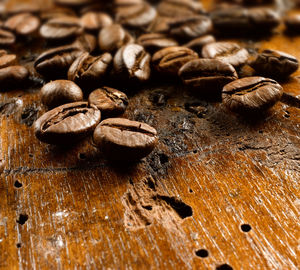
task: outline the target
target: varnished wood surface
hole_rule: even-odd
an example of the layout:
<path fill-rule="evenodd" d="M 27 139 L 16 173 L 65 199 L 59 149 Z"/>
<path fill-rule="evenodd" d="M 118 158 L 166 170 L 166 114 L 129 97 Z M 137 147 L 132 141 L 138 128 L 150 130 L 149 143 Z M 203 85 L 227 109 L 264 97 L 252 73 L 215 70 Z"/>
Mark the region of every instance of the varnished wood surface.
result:
<path fill-rule="evenodd" d="M 299 135 L 300 119 L 299 109 L 279 102 L 265 117 L 255 121 L 242 119 L 228 112 L 218 103 L 209 103 L 197 100 L 189 95 L 179 84 L 157 83 L 142 90 L 132 97 L 126 116 L 153 125 L 159 132 L 160 142 L 155 152 L 146 159 L 135 165 L 108 164 L 92 145 L 89 138 L 73 147 L 63 149 L 43 144 L 36 140 L 30 125 L 44 110 L 41 106 L 37 89 L 14 90 L 0 94 L 1 127 L 0 134 L 1 164 L 2 172 L 0 180 L 0 269 L 214 269 L 218 266 L 226 263 L 234 269 L 299 269 L 299 219 L 300 139 Z M 284 35 L 282 26 L 268 41 L 256 41 L 252 46 L 283 50 L 300 58 L 300 37 Z M 300 70 L 283 84 L 285 91 L 294 95 L 300 95 Z M 202 107 L 202 118 L 186 110 L 186 103 L 198 102 Z M 162 93 L 168 102 L 160 106 L 153 102 Z M 195 251 L 205 249 L 210 253 L 207 258 L 197 257 Z M 249 224 L 252 229 L 247 233 L 241 230 L 241 224 Z M 19 215 L 28 216 L 28 220 L 22 225 Z M 30 60 L 26 65 L 31 66 Z"/>

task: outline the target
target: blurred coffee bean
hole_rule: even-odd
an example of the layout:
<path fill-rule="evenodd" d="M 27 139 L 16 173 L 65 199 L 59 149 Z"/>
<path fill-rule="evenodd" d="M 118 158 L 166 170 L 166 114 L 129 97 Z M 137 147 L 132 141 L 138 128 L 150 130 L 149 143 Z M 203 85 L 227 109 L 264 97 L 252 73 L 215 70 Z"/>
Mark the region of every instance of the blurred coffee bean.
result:
<path fill-rule="evenodd" d="M 88 99 L 89 103 L 90 104 L 95 105 L 101 112 L 103 117 L 112 117 L 120 115 L 124 113 L 129 102 L 127 97 L 126 94 L 116 89 L 115 89 L 108 87 L 104 86 L 100 88 L 95 90 L 90 94 Z"/>
<path fill-rule="evenodd" d="M 15 32 L 20 35 L 29 35 L 33 33 L 38 29 L 40 25 L 40 21 L 39 18 L 29 13 L 20 13 L 22 14 L 18 14 L 11 17 L 5 22 L 4 27 L 10 30 Z"/>
<path fill-rule="evenodd" d="M 84 100 L 83 99 L 83 94 L 81 88 L 74 83 L 74 82 L 66 80 L 55 80 L 57 81 L 52 81 L 46 84 L 41 88 L 41 93 L 40 91 L 42 103 L 51 109 L 64 104 L 69 103 L 75 102 Z"/>
<path fill-rule="evenodd" d="M 175 46 L 179 46 L 178 45 L 177 41 L 170 37 L 164 34 L 158 33 L 150 33 L 148 34 L 144 34 L 138 37 L 140 38 L 137 39 L 137 43 L 144 47 L 147 51 L 153 52 L 163 48 Z"/>
<path fill-rule="evenodd" d="M 89 88 L 94 86 L 98 86 L 101 84 L 104 77 L 106 75 L 109 68 L 112 63 L 112 57 L 110 53 L 105 53 L 102 55 L 95 57 L 91 56 L 87 51 L 78 57 L 73 63 L 70 67 L 68 74 L 68 79 L 74 81 L 79 85 L 83 87 L 87 87 Z"/>
<path fill-rule="evenodd" d="M 231 111 L 236 112 L 241 114 L 254 113 L 258 113 L 271 107 L 281 98 L 283 91 L 282 87 L 274 80 L 262 77 L 248 77 L 237 80 L 226 85 L 223 89 L 222 94 L 223 102 Z"/>
<path fill-rule="evenodd" d="M 249 52 L 245 49 L 240 47 L 237 43 L 231 42 L 216 42 L 214 43 L 210 43 L 204 46 L 202 50 L 202 56 L 205 58 L 219 59 L 236 67 L 246 63 L 249 57 Z"/>
<path fill-rule="evenodd" d="M 44 38 L 48 40 L 54 40 L 71 38 L 76 36 L 82 33 L 83 29 L 80 24 L 80 20 L 76 17 L 64 16 L 66 17 L 60 17 L 52 19 L 43 24 L 41 28 L 40 29 L 40 35 Z"/>
<path fill-rule="evenodd" d="M 1 29 L 0 30 L 0 45 L 4 45 L 5 46 L 9 45 L 14 44 L 16 39 L 14 34 L 9 31 L 8 31 Z"/>
<path fill-rule="evenodd" d="M 64 7 L 52 7 L 52 8 L 41 11 L 40 16 L 41 20 L 44 21 L 48 21 L 55 18 L 64 17 L 76 17 L 76 12 L 72 9 Z"/>
<path fill-rule="evenodd" d="M 66 78 L 68 70 L 70 66 L 78 56 L 82 54 L 82 50 L 76 46 L 63 46 L 48 50 L 41 54 L 35 61 L 34 66 L 38 73 L 48 78 Z"/>
<path fill-rule="evenodd" d="M 183 80 L 184 84 L 192 88 L 190 90 L 196 94 L 202 95 L 208 95 L 217 97 L 220 96 L 223 86 L 234 80 L 238 78 L 236 71 L 233 66 L 223 61 L 216 59 L 197 59 L 188 62 L 182 66 L 178 73 L 179 77 Z"/>
<path fill-rule="evenodd" d="M 21 66 L 8 66 L 10 67 L 1 68 L 0 71 L 0 90 L 6 90 L 7 88 L 18 87 L 23 86 L 24 82 L 26 82 L 29 76 L 29 72 L 28 71 L 25 67 Z M 2 88 L 4 87 L 5 89 Z"/>
<path fill-rule="evenodd" d="M 203 37 L 196 38 L 183 45 L 183 46 L 191 49 L 197 52 L 201 55 L 202 53 L 202 48 L 206 45 L 210 43 L 212 43 L 216 42 L 214 36 L 210 35 L 204 35 L 206 36 L 201 36 Z"/>
<path fill-rule="evenodd" d="M 35 121 L 34 126 L 34 131 L 36 136 L 40 141 L 51 144 L 69 144 L 88 135 L 88 134 L 92 132 L 100 121 L 101 117 L 100 111 L 94 106 L 89 106 L 87 102 L 76 102 L 62 105 L 51 110 L 42 115 L 40 118 Z"/>
<path fill-rule="evenodd" d="M 300 32 L 300 14 L 293 14 L 291 15 L 287 15 L 289 16 L 285 17 L 284 22 L 287 30 L 298 33 Z"/>
<path fill-rule="evenodd" d="M 275 50 L 264 50 L 263 52 L 258 54 L 255 60 L 250 63 L 251 67 L 253 67 L 257 73 L 259 75 L 271 78 L 283 78 L 287 77 L 298 70 L 299 64 L 298 60 L 293 56 L 283 52 Z"/>
<path fill-rule="evenodd" d="M 114 24 L 112 19 L 108 14 L 101 12 L 87 12 L 89 13 L 85 13 L 80 19 L 81 25 L 85 30 L 90 31 L 98 31 L 104 27 Z"/>
<path fill-rule="evenodd" d="M 191 60 L 196 59 L 198 58 L 198 54 L 189 48 L 177 46 L 175 47 L 170 47 L 162 49 L 158 51 L 153 55 L 152 60 L 154 66 L 157 71 L 160 72 L 171 75 L 177 75 L 178 71 L 183 65 Z"/>
<path fill-rule="evenodd" d="M 169 33 L 174 36 L 180 38 L 180 39 L 189 40 L 202 36 L 211 32 L 213 27 L 212 22 L 210 18 L 206 16 L 199 15 L 197 16 L 187 17 L 183 17 L 177 18 L 173 20 L 169 23 Z"/>
<path fill-rule="evenodd" d="M 131 43 L 133 42 L 133 38 L 130 35 L 121 25 L 117 24 L 112 24 L 112 25 L 105 27 L 100 31 L 98 39 L 100 49 L 103 51 L 108 52 L 113 52 L 117 50 L 126 44 Z"/>
<path fill-rule="evenodd" d="M 169 23 L 174 19 L 170 17 L 158 16 L 157 16 L 147 28 L 147 30 L 146 31 L 150 33 L 167 33 L 169 29 Z"/>
<path fill-rule="evenodd" d="M 157 144 L 158 139 L 157 135 L 157 131 L 152 127 L 144 123 L 133 121 L 127 119 L 121 118 L 110 118 L 101 122 L 96 128 L 93 135 L 93 141 L 99 148 L 107 159 L 114 160 L 133 161 L 138 160 L 146 156 L 151 153 Z"/>
<path fill-rule="evenodd" d="M 67 6 L 72 7 L 76 7 L 81 6 L 92 3 L 94 1 L 92 0 L 54 0 L 55 3 L 59 5 Z"/>
<path fill-rule="evenodd" d="M 0 52 L 0 69 L 2 68 L 16 64 L 16 55 L 14 54 L 7 54 L 5 51 L 1 53 L 1 50 Z"/>
<path fill-rule="evenodd" d="M 91 52 L 95 50 L 97 46 L 97 40 L 95 36 L 90 34 L 85 34 L 78 36 L 76 40 L 72 44 L 72 46 L 76 46 L 80 49 L 84 51 Z"/>
<path fill-rule="evenodd" d="M 197 0 L 163 0 L 158 4 L 157 9 L 158 13 L 162 16 L 171 17 L 175 18 L 195 15 L 204 13 L 204 10 L 202 4 Z"/>
<path fill-rule="evenodd" d="M 250 65 L 246 64 L 245 65 L 241 65 L 243 66 L 237 68 L 238 77 L 241 78 L 248 77 L 252 77 L 257 75 L 256 72 Z"/>
<path fill-rule="evenodd" d="M 149 79 L 151 71 L 150 64 L 151 56 L 145 51 L 143 47 L 137 44 L 130 44 L 124 46 L 117 51 L 114 58 L 114 71 L 116 76 L 126 81 L 145 81 Z"/>
<path fill-rule="evenodd" d="M 37 2 L 31 1 L 14 2 L 14 4 L 11 0 L 10 3 L 12 5 L 7 5 L 6 10 L 6 14 L 11 15 L 15 15 L 21 13 L 27 13 L 36 14 L 40 12 L 41 11 L 41 7 L 40 6 Z"/>

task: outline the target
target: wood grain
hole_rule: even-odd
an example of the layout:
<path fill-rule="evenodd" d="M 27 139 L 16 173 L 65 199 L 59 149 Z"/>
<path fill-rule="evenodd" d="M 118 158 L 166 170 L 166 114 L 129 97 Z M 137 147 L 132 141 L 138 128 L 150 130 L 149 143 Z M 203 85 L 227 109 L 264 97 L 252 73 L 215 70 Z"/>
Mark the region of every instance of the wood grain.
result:
<path fill-rule="evenodd" d="M 300 138 L 299 134 L 300 120 L 299 108 L 279 103 L 266 115 L 259 119 L 244 119 L 230 113 L 219 103 L 202 101 L 190 96 L 187 90 L 178 84 L 158 82 L 147 86 L 131 97 L 129 109 L 125 114 L 128 118 L 146 122 L 157 128 L 160 138 L 159 146 L 149 157 L 134 165 L 109 164 L 93 146 L 89 138 L 71 147 L 64 149 L 40 143 L 33 134 L 31 124 L 44 110 L 40 103 L 38 89 L 23 89 L 0 93 L 1 128 L 0 132 L 1 162 L 2 173 L 0 183 L 0 269 L 214 269 L 223 264 L 228 264 L 234 269 L 299 269 L 299 220 Z M 290 53 L 300 59 L 300 37 L 285 36 L 282 25 L 269 41 L 256 41 L 253 46 L 282 50 Z M 300 96 L 299 71 L 283 84 L 285 92 Z M 186 111 L 187 104 L 197 102 L 202 114 Z M 166 104 L 160 106 L 154 102 L 159 94 L 166 99 Z M 201 249 L 208 250 L 208 257 L 200 258 L 195 252 Z M 242 232 L 241 224 L 250 224 L 250 232 Z M 25 49 L 19 54 L 27 54 Z"/>

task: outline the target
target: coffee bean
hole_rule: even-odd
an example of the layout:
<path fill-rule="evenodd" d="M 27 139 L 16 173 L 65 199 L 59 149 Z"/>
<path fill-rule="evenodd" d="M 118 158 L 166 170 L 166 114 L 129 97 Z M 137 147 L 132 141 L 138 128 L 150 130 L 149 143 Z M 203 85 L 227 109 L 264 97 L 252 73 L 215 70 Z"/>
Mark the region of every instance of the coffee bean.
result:
<path fill-rule="evenodd" d="M 138 160 L 146 156 L 152 152 L 158 141 L 157 134 L 156 130 L 152 127 L 144 123 L 129 120 L 121 118 L 110 118 L 101 122 L 97 127 L 94 132 L 93 137 L 94 142 L 101 150 L 107 159 L 116 160 L 131 161 Z"/>
<path fill-rule="evenodd" d="M 34 66 L 38 73 L 48 78 L 64 78 L 67 76 L 67 72 L 70 66 L 77 57 L 82 54 L 82 50 L 75 46 L 61 46 L 44 52 L 35 60 Z"/>
<path fill-rule="evenodd" d="M 5 46 L 10 45 L 15 43 L 15 39 L 16 39 L 14 34 L 8 31 L 1 29 L 0 30 L 0 45 L 4 45 Z"/>
<path fill-rule="evenodd" d="M 162 0 L 157 7 L 157 12 L 158 10 L 159 15 L 169 17 L 182 17 L 195 15 L 204 13 L 203 5 L 199 2 L 201 1 L 187 0 Z"/>
<path fill-rule="evenodd" d="M 87 102 L 76 102 L 74 103 L 69 103 L 55 108 L 43 114 L 40 118 L 35 121 L 34 126 L 34 131 L 36 136 L 40 141 L 51 144 L 69 144 L 88 135 L 91 131 L 92 132 L 100 121 L 101 117 L 100 111 L 94 106 L 89 106 Z"/>
<path fill-rule="evenodd" d="M 11 17 L 5 22 L 4 27 L 5 27 L 10 30 L 15 32 L 20 35 L 29 35 L 33 33 L 38 29 L 40 25 L 40 21 L 39 18 L 29 13 L 20 13 L 22 14 L 18 14 Z"/>
<path fill-rule="evenodd" d="M 85 13 L 81 18 L 80 21 L 83 28 L 88 31 L 98 31 L 104 27 L 114 24 L 112 19 L 108 14 L 101 12 L 87 12 L 89 13 Z"/>
<path fill-rule="evenodd" d="M 29 72 L 28 71 L 25 67 L 21 66 L 8 66 L 10 67 L 1 68 L 0 71 L 0 87 L 2 91 L 4 86 L 6 88 L 17 87 L 22 86 L 29 76 Z"/>
<path fill-rule="evenodd" d="M 52 19 L 48 21 L 45 24 L 44 23 L 40 29 L 40 35 L 44 38 L 49 40 L 53 40 L 66 39 L 71 38 L 77 36 L 82 33 L 83 29 L 80 24 L 80 20 L 76 17 L 64 16 L 66 17 L 60 17 Z"/>
<path fill-rule="evenodd" d="M 112 25 L 105 27 L 100 31 L 98 39 L 100 49 L 103 51 L 108 52 L 113 52 L 117 50 L 126 44 L 134 42 L 133 41 L 133 39 L 128 32 L 124 30 L 122 26 L 118 24 L 112 24 Z"/>
<path fill-rule="evenodd" d="M 210 35 L 205 35 L 198 38 L 196 38 L 183 45 L 183 46 L 191 49 L 202 54 L 202 49 L 205 45 L 216 42 L 214 36 Z"/>
<path fill-rule="evenodd" d="M 289 15 L 284 19 L 285 27 L 286 25 L 287 30 L 298 33 L 300 32 L 300 14 L 291 14 L 293 15 Z"/>
<path fill-rule="evenodd" d="M 64 104 L 69 103 L 75 102 L 84 100 L 83 99 L 83 95 L 82 91 L 74 82 L 66 80 L 55 80 L 57 81 L 52 81 L 44 85 L 41 89 L 41 97 L 42 103 L 51 109 Z"/>
<path fill-rule="evenodd" d="M 87 87 L 91 87 L 99 85 L 103 79 L 112 63 L 112 57 L 110 53 L 105 53 L 97 57 L 90 56 L 88 52 L 85 52 L 78 57 L 73 63 L 70 67 L 68 74 L 68 79 L 73 81 L 77 83 L 78 85 Z"/>
<path fill-rule="evenodd" d="M 281 98 L 283 91 L 282 87 L 274 80 L 262 77 L 248 77 L 237 80 L 226 85 L 223 89 L 222 96 L 224 104 L 231 110 L 235 112 L 243 114 L 252 113 L 258 113 L 271 107 Z"/>
<path fill-rule="evenodd" d="M 178 71 L 183 65 L 191 60 L 196 59 L 198 58 L 198 54 L 192 50 L 188 48 L 177 46 L 174 47 L 170 47 L 162 49 L 158 51 L 153 55 L 152 60 L 154 66 L 158 72 L 161 72 L 167 74 L 173 75 L 177 75 Z"/>
<path fill-rule="evenodd" d="M 206 16 L 199 15 L 197 16 L 192 16 L 176 18 L 169 23 L 169 33 L 172 35 L 182 39 L 189 40 L 205 35 L 211 32 L 212 30 L 212 22 L 210 18 Z"/>
<path fill-rule="evenodd" d="M 97 46 L 97 40 L 95 36 L 90 34 L 85 34 L 78 36 L 76 40 L 70 45 L 75 46 L 76 46 L 80 49 L 84 51 L 91 52 L 95 50 Z"/>
<path fill-rule="evenodd" d="M 208 95 L 217 97 L 220 96 L 223 86 L 237 79 L 237 74 L 233 66 L 223 61 L 216 59 L 197 59 L 188 62 L 182 66 L 178 73 L 178 74 L 183 81 L 185 85 L 191 87 L 191 91 L 197 94 L 202 95 Z"/>
<path fill-rule="evenodd" d="M 7 15 L 14 15 L 22 13 L 27 13 L 36 14 L 40 12 L 41 10 L 41 8 L 39 4 L 38 5 L 36 1 L 35 3 L 32 1 L 26 1 L 28 2 L 22 1 L 24 2 L 17 2 L 19 3 L 14 2 L 14 5 L 12 1 L 11 3 L 10 1 L 11 5 L 6 5 L 5 10 Z"/>
<path fill-rule="evenodd" d="M 74 7 L 82 6 L 93 2 L 93 0 L 54 0 L 55 3 L 59 5 Z"/>
<path fill-rule="evenodd" d="M 14 54 L 9 54 L 5 53 L 1 55 L 1 52 L 0 54 L 0 69 L 3 68 L 16 64 L 16 55 Z"/>
<path fill-rule="evenodd" d="M 242 48 L 237 44 L 233 42 L 216 42 L 214 43 L 210 43 L 204 46 L 202 50 L 202 56 L 205 58 L 209 58 L 218 59 L 228 63 L 236 67 L 246 63 L 249 57 L 249 53 L 246 49 Z"/>
<path fill-rule="evenodd" d="M 144 34 L 140 36 L 137 40 L 137 43 L 144 47 L 147 51 L 153 52 L 163 48 L 169 47 L 176 46 L 178 45 L 177 41 L 172 38 L 171 38 L 164 34 L 156 33 L 150 33 L 148 34 Z"/>
<path fill-rule="evenodd" d="M 283 52 L 275 50 L 264 50 L 263 52 L 258 54 L 255 60 L 250 63 L 250 64 L 255 70 L 259 75 L 271 78 L 283 78 L 287 77 L 293 73 L 298 69 L 299 65 L 298 60 L 293 56 Z"/>
<path fill-rule="evenodd" d="M 118 90 L 108 87 L 103 87 L 95 90 L 90 94 L 88 99 L 89 103 L 90 104 L 95 105 L 101 112 L 103 117 L 112 117 L 120 115 L 124 113 L 128 104 L 128 99 L 125 93 L 122 92 Z"/>
<path fill-rule="evenodd" d="M 114 58 L 114 71 L 116 76 L 121 79 L 127 81 L 145 81 L 149 79 L 151 71 L 150 64 L 151 56 L 145 51 L 143 47 L 137 44 L 130 44 L 124 46 L 118 50 Z"/>
<path fill-rule="evenodd" d="M 170 27 L 169 28 L 169 23 L 174 19 L 170 17 L 158 16 L 157 16 L 147 28 L 147 30 L 146 31 L 150 33 L 166 33 L 168 32 Z"/>
<path fill-rule="evenodd" d="M 44 21 L 48 21 L 55 18 L 63 17 L 67 16 L 68 17 L 76 17 L 76 15 L 75 11 L 69 8 L 63 7 L 51 7 L 51 8 L 44 10 L 41 11 L 40 16 L 41 20 Z"/>

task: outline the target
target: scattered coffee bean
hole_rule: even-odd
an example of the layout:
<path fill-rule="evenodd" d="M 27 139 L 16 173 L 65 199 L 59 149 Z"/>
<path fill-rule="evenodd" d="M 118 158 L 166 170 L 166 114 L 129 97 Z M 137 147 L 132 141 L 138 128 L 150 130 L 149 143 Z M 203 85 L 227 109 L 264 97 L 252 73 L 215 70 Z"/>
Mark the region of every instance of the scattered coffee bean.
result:
<path fill-rule="evenodd" d="M 83 99 L 83 95 L 82 91 L 74 82 L 66 80 L 55 80 L 57 81 L 52 81 L 44 85 L 41 89 L 41 97 L 42 103 L 51 109 L 64 104 L 69 103 L 75 102 L 84 100 Z"/>
<path fill-rule="evenodd" d="M 94 142 L 101 150 L 107 159 L 116 160 L 131 161 L 138 160 L 150 154 L 156 145 L 158 140 L 156 130 L 152 127 L 144 123 L 129 120 L 121 118 L 110 118 L 101 122 L 96 128 L 94 132 L 93 138 Z"/>
<path fill-rule="evenodd" d="M 223 89 L 222 96 L 224 104 L 231 110 L 238 113 L 242 114 L 253 113 L 258 113 L 271 107 L 278 101 L 280 100 L 282 95 L 283 91 L 282 87 L 274 80 L 262 77 L 248 77 L 237 80 L 226 85 Z"/>
<path fill-rule="evenodd" d="M 250 63 L 251 67 L 253 67 L 257 74 L 263 76 L 271 78 L 283 78 L 287 77 L 298 70 L 299 64 L 298 60 L 293 56 L 283 52 L 275 50 L 264 50 L 263 52 L 258 54 L 255 60 Z"/>
<path fill-rule="evenodd" d="M 177 41 L 172 38 L 167 36 L 167 35 L 159 33 L 150 33 L 148 34 L 144 34 L 140 36 L 137 40 L 137 43 L 144 47 L 147 51 L 153 52 L 163 48 L 169 47 L 176 46 L 178 45 Z"/>
<path fill-rule="evenodd" d="M 40 25 L 40 21 L 39 18 L 29 13 L 20 13 L 22 14 L 18 14 L 11 17 L 5 22 L 4 27 L 5 27 L 10 30 L 15 32 L 20 35 L 29 35 L 33 33 L 38 29 Z"/>
<path fill-rule="evenodd" d="M 41 11 L 40 16 L 41 20 L 44 21 L 48 21 L 55 18 L 63 17 L 67 16 L 68 17 L 76 17 L 76 15 L 75 11 L 69 8 L 63 7 L 54 7 L 49 9 L 43 10 Z"/>
<path fill-rule="evenodd" d="M 216 42 L 214 36 L 210 35 L 205 35 L 198 38 L 196 38 L 183 45 L 183 46 L 191 49 L 199 53 L 200 54 L 202 54 L 202 49 L 205 45 Z"/>
<path fill-rule="evenodd" d="M 76 46 L 80 49 L 84 51 L 91 52 L 95 50 L 97 46 L 97 41 L 96 37 L 90 34 L 82 34 L 84 35 L 80 35 L 72 45 L 75 46 Z"/>
<path fill-rule="evenodd" d="M 287 29 L 287 30 L 298 33 L 300 32 L 300 14 L 295 14 L 287 16 L 284 20 L 285 25 Z"/>
<path fill-rule="evenodd" d="M 204 13 L 204 10 L 202 5 L 200 1 L 188 0 L 163 0 L 158 4 L 157 9 L 159 15 L 169 17 L 182 17 L 195 15 Z"/>
<path fill-rule="evenodd" d="M 0 89 L 3 90 L 3 86 L 6 90 L 6 88 L 17 87 L 22 86 L 29 76 L 29 72 L 28 71 L 25 67 L 21 66 L 8 66 L 10 67 L 1 68 L 0 71 Z"/>
<path fill-rule="evenodd" d="M 101 12 L 88 12 L 83 15 L 80 20 L 81 25 L 85 30 L 90 31 L 98 31 L 103 28 L 109 26 L 113 24 L 113 20 L 112 19 L 108 14 Z"/>
<path fill-rule="evenodd" d="M 120 115 L 124 113 L 129 102 L 127 97 L 126 94 L 118 90 L 108 87 L 103 87 L 95 90 L 90 94 L 88 99 L 89 103 L 90 104 L 95 105 L 101 112 L 103 117 L 112 117 Z"/>
<path fill-rule="evenodd" d="M 36 136 L 40 141 L 51 144 L 68 144 L 86 136 L 95 129 L 101 118 L 101 114 L 99 110 L 93 105 L 89 106 L 87 102 L 77 102 L 73 103 L 69 103 L 55 108 L 43 114 L 40 118 L 35 121 L 34 126 L 34 131 Z"/>
<path fill-rule="evenodd" d="M 14 54 L 6 54 L 6 53 L 2 55 L 1 54 L 0 52 L 0 69 L 6 67 L 16 64 L 16 55 Z"/>
<path fill-rule="evenodd" d="M 8 31 L 1 29 L 0 30 L 0 45 L 4 45 L 5 46 L 9 45 L 14 44 L 16 39 L 14 34 Z"/>

